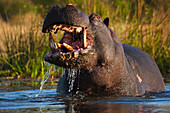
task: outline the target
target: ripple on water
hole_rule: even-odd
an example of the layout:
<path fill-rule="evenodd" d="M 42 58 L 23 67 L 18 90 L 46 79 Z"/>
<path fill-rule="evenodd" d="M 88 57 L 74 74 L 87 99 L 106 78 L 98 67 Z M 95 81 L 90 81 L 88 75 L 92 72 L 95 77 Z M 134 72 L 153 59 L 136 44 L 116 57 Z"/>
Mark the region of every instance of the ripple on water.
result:
<path fill-rule="evenodd" d="M 166 112 L 170 110 L 169 105 L 170 107 L 170 90 L 167 90 L 166 92 L 158 94 L 150 94 L 140 97 L 134 97 L 106 96 L 97 96 L 99 97 L 93 96 L 86 96 L 82 98 L 81 96 L 68 96 L 64 97 L 56 93 L 56 89 L 44 89 L 37 98 L 35 96 L 39 90 L 27 90 L 23 91 L 7 92 L 1 92 L 0 95 L 0 112 L 14 112 L 17 108 L 17 112 L 21 112 L 28 110 L 32 112 L 36 111 L 41 112 L 39 111 L 48 112 L 55 112 L 53 111 L 64 112 L 68 111 L 71 112 L 79 112 L 77 111 L 86 112 L 84 111 L 97 112 L 101 111 L 104 112 L 108 111 L 111 112 L 118 112 L 122 111 L 127 113 L 132 111 L 135 112 Z M 166 86 L 166 90 L 170 88 L 170 86 Z"/>
<path fill-rule="evenodd" d="M 63 97 L 63 96 L 56 93 L 56 89 L 43 89 L 39 95 L 38 97 L 35 97 L 39 90 L 28 90 L 9 92 L 0 92 L 0 112 L 13 112 L 22 113 L 27 111 L 34 112 L 66 112 L 94 112 L 98 113 L 105 112 L 123 112 L 127 113 L 134 112 L 134 113 L 139 112 L 169 112 L 170 110 L 170 86 L 166 86 L 166 91 L 162 93 L 150 93 L 141 97 L 119 96 L 112 95 L 108 96 L 86 96 L 82 95 L 68 96 Z M 79 73 L 79 70 L 73 69 L 71 70 L 67 70 L 69 74 L 68 78 L 70 86 L 69 91 L 73 90 L 73 87 L 75 80 Z M 45 78 L 44 76 L 44 81 L 49 78 L 48 77 L 47 75 Z"/>

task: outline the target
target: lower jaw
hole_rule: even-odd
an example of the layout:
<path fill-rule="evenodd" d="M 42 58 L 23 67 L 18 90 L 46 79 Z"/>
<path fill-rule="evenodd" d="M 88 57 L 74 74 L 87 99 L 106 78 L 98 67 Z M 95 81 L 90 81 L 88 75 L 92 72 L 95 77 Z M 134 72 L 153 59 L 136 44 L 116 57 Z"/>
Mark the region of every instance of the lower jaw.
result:
<path fill-rule="evenodd" d="M 88 55 L 86 54 L 91 54 L 92 56 L 93 52 L 93 49 L 83 49 L 85 50 L 76 51 L 66 52 L 68 53 L 56 52 L 54 53 L 50 52 L 45 55 L 44 60 L 45 61 L 58 66 L 66 68 L 79 68 L 82 64 L 83 66 L 85 62 L 82 61 L 84 61 L 83 56 Z"/>

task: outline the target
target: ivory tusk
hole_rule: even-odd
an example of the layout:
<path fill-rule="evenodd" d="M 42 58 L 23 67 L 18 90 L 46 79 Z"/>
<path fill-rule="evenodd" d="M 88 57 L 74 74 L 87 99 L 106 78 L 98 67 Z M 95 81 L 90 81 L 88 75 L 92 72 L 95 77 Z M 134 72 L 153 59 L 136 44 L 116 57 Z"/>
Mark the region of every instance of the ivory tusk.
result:
<path fill-rule="evenodd" d="M 86 30 L 87 29 L 83 28 L 83 47 L 86 48 L 87 47 L 86 36 Z"/>
<path fill-rule="evenodd" d="M 73 49 L 73 47 L 65 43 L 63 43 L 63 46 L 67 48 L 68 50 L 72 51 Z"/>

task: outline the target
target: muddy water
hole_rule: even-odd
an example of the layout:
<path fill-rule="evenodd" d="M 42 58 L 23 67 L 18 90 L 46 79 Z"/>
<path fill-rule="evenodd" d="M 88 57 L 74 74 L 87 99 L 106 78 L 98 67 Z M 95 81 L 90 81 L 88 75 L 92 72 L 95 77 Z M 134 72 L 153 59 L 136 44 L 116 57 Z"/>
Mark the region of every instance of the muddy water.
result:
<path fill-rule="evenodd" d="M 39 90 L 27 90 L 8 92 L 0 92 L 0 112 L 5 113 L 35 113 L 33 112 L 40 113 L 51 113 L 55 112 L 60 113 L 64 113 L 68 112 L 71 113 L 75 113 L 79 112 L 82 113 L 151 113 L 155 112 L 157 113 L 161 112 L 170 113 L 170 86 L 166 86 L 166 90 L 164 93 L 156 94 L 150 94 L 140 97 L 125 97 L 127 96 L 122 97 L 113 95 L 103 96 L 87 96 L 83 95 L 71 96 L 64 97 L 56 93 L 56 89 L 43 89 L 41 93 L 40 93 L 38 97 L 35 97 Z"/>

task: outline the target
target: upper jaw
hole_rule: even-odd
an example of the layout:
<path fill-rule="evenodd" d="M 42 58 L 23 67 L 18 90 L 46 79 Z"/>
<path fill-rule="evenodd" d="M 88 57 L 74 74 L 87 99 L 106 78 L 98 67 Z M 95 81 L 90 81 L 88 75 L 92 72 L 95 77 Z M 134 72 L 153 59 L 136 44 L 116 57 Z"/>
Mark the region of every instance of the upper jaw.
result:
<path fill-rule="evenodd" d="M 43 33 L 47 33 L 48 32 L 48 28 L 53 25 L 58 24 L 65 24 L 74 26 L 87 27 L 88 27 L 89 23 L 89 19 L 86 13 L 82 12 L 79 12 L 73 4 L 67 4 L 66 7 L 61 8 L 57 5 L 51 8 L 49 12 L 47 14 L 44 20 L 43 27 L 42 26 L 42 31 Z"/>
<path fill-rule="evenodd" d="M 58 6 L 54 6 L 47 14 L 43 24 L 42 31 L 44 33 L 49 33 L 49 45 L 52 51 L 45 55 L 44 60 L 51 63 L 61 66 L 67 66 L 68 62 L 69 62 L 70 66 L 72 63 L 70 62 L 76 62 L 85 54 L 92 54 L 93 52 L 91 51 L 93 46 L 93 41 L 91 37 L 88 32 L 89 20 L 89 18 L 86 13 L 82 12 L 79 12 L 74 5 L 70 4 L 67 4 L 66 7 L 61 8 Z M 57 33 L 58 29 L 59 30 L 65 31 L 63 38 L 61 39 L 59 43 L 55 43 L 53 36 L 54 33 Z"/>

